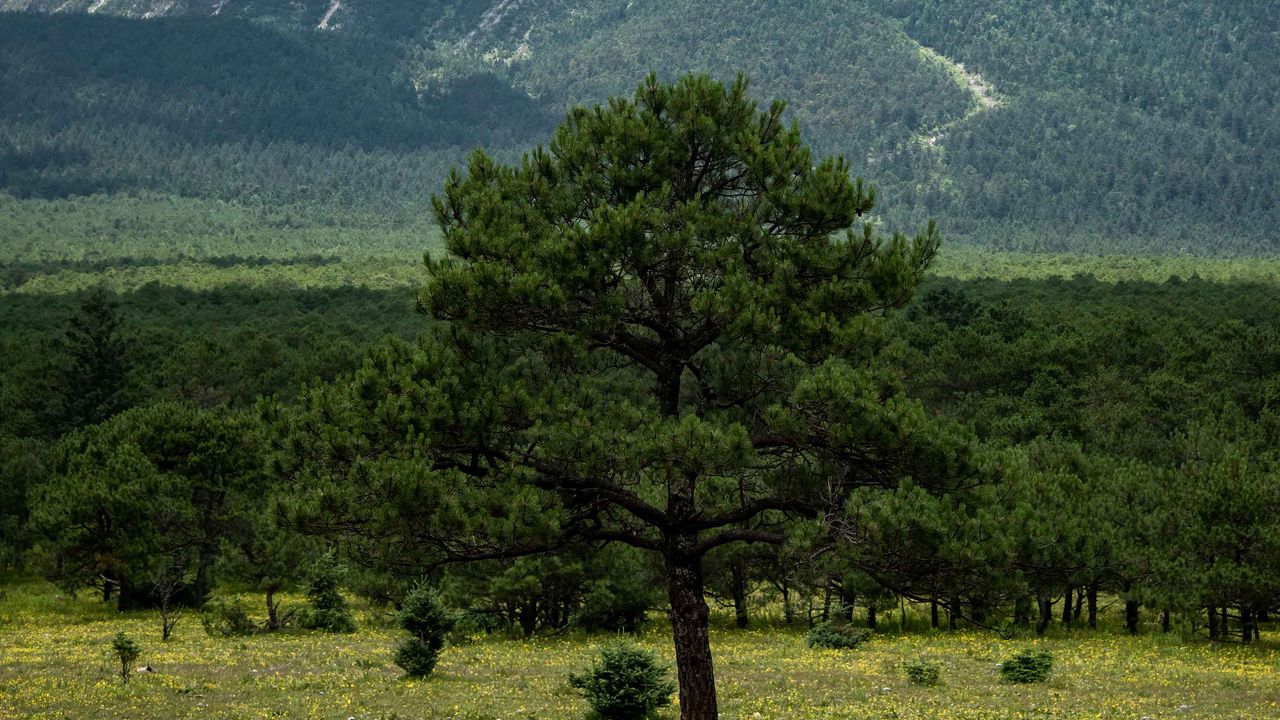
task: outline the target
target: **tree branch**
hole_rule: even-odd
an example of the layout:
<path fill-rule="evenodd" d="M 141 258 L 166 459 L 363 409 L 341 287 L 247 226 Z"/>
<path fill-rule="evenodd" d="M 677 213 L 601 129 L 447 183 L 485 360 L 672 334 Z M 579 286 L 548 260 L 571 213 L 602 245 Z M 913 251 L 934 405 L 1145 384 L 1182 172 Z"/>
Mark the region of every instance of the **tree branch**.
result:
<path fill-rule="evenodd" d="M 719 533 L 695 546 L 691 554 L 695 557 L 701 557 L 711 550 L 722 545 L 741 541 L 750 543 L 757 542 L 779 545 L 785 543 L 785 537 L 781 534 L 758 529 L 731 529 Z"/>

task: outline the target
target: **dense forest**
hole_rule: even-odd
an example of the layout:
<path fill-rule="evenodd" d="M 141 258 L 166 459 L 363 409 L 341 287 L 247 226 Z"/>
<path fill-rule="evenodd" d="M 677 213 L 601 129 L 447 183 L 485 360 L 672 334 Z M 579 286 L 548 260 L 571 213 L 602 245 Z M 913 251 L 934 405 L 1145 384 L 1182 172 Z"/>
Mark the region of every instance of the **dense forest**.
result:
<path fill-rule="evenodd" d="M 908 388 L 930 410 L 971 424 L 982 442 L 1017 453 L 1030 472 L 1011 475 L 1026 485 L 1002 489 L 1016 523 L 1038 523 L 1046 546 L 1025 549 L 1014 542 L 1027 527 L 1007 520 L 992 528 L 976 518 L 951 526 L 965 505 L 922 508 L 911 494 L 873 500 L 862 509 L 876 525 L 880 544 L 913 537 L 913 552 L 938 555 L 901 557 L 880 576 L 914 597 L 938 598 L 945 609 L 967 619 L 975 602 L 989 615 L 1025 593 L 1058 603 L 1068 590 L 1125 594 L 1159 612 L 1216 606 L 1267 609 L 1280 598 L 1274 548 L 1276 476 L 1273 438 L 1280 432 L 1280 324 L 1275 286 L 1189 281 L 1104 283 L 1082 276 L 1042 280 L 932 280 L 913 304 L 893 318 L 895 343 L 888 349 Z M 180 401 L 194 407 L 252 410 L 259 396 L 289 401 L 308 380 L 351 372 L 383 335 L 411 338 L 424 328 L 406 291 L 296 291 L 232 289 L 209 293 L 155 287 L 119 297 L 9 296 L 3 301 L 6 363 L 0 396 L 6 452 L 4 485 L 11 494 L 3 537 L 10 554 L 39 540 L 27 521 L 22 489 L 39 480 L 48 452 L 61 452 L 57 435 L 77 422 L 72 403 L 85 389 L 72 387 L 88 313 L 114 313 L 122 366 L 117 409 Z M 515 577 L 540 572 L 546 561 L 516 561 L 496 583 L 513 586 L 491 597 L 474 578 L 490 572 L 465 568 L 455 582 L 462 603 L 530 604 L 541 609 L 523 623 L 530 629 L 569 622 L 595 580 L 574 561 L 556 560 L 564 584 L 553 597 Z M 735 591 L 727 575 L 714 586 L 728 600 L 771 596 L 785 586 L 799 615 L 805 597 L 823 597 L 832 581 L 870 588 L 871 579 L 772 558 L 748 561 L 752 572 Z M 1115 492 L 1140 500 L 1099 513 L 1098 503 Z M 1256 540 L 1247 555 L 1230 557 L 1239 537 Z M 969 528 L 971 539 L 938 536 L 948 527 Z M 1204 614 L 1175 616 L 1205 627 Z M 98 570 L 65 581 L 96 582 Z M 1223 491 L 1238 498 L 1239 505 L 1222 505 Z M 869 588 L 869 604 L 889 605 Z M 114 542 L 106 535 L 96 540 L 104 551 Z M 616 581 L 623 583 L 631 572 L 624 563 Z M 1218 548 L 1190 527 L 1217 537 Z"/>

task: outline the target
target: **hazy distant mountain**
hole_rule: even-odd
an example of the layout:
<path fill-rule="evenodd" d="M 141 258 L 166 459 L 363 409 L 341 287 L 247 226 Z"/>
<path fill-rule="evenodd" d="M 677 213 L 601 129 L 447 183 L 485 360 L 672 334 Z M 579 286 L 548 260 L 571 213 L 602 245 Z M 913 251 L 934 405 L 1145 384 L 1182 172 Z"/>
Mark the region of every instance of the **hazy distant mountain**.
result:
<path fill-rule="evenodd" d="M 898 227 L 936 215 L 955 237 L 1002 246 L 1103 249 L 1276 251 L 1280 206 L 1280 28 L 1271 2 L 1046 3 L 1023 0 L 807 0 L 688 3 L 671 0 L 462 0 L 0 0 L 0 9 L 29 12 L 0 15 L 0 151 L 9 157 L 0 184 L 16 195 L 42 196 L 138 188 L 241 200 L 247 195 L 296 202 L 331 202 L 335 195 L 367 208 L 422 197 L 469 147 L 481 145 L 509 154 L 542 139 L 566 106 L 630 92 L 650 69 L 666 76 L 695 70 L 726 78 L 745 71 L 762 99 L 785 98 L 810 140 L 824 152 L 841 152 L 882 189 L 882 220 Z"/>

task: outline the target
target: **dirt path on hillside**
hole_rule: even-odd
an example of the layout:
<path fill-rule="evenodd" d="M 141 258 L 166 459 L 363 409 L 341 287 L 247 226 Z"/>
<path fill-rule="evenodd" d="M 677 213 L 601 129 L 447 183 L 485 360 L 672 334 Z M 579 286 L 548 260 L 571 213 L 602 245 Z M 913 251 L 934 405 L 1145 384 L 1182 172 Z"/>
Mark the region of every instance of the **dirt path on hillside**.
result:
<path fill-rule="evenodd" d="M 333 17 L 341 7 L 341 0 L 331 0 L 331 3 L 329 7 L 318 24 L 317 29 L 324 30 L 328 30 L 330 27 L 330 22 Z"/>

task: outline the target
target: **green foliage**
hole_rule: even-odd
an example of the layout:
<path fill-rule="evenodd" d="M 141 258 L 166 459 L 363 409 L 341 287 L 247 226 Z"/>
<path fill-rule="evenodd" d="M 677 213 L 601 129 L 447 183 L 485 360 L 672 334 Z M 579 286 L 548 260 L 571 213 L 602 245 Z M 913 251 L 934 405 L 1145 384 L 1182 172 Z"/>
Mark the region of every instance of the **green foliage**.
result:
<path fill-rule="evenodd" d="M 225 598 L 215 597 L 206 604 L 202 611 L 202 625 L 206 633 L 212 636 L 225 637 L 245 636 L 258 632 L 261 628 L 249 617 L 248 612 L 241 600 L 236 598 L 229 601 Z"/>
<path fill-rule="evenodd" d="M 127 407 L 128 399 L 131 348 L 121 332 L 122 319 L 117 304 L 104 288 L 98 287 L 87 292 L 81 301 L 79 312 L 69 321 L 61 348 L 66 357 L 57 388 L 61 397 L 61 408 L 54 426 L 63 430 L 101 423 Z"/>
<path fill-rule="evenodd" d="M 141 646 L 123 632 L 119 632 L 114 637 L 111 644 L 112 651 L 121 664 L 120 676 L 126 685 L 134 665 L 142 650 Z"/>
<path fill-rule="evenodd" d="M 33 538 L 28 527 L 29 517 L 28 492 L 47 475 L 48 447 L 38 439 L 11 437 L 0 431 L 0 569 L 9 569 L 23 566 Z"/>
<path fill-rule="evenodd" d="M 598 631 L 636 633 L 646 622 L 648 611 L 662 602 L 661 590 L 650 573 L 636 572 L 635 565 L 621 564 L 604 577 L 588 583 L 582 599 L 582 604 L 573 617 L 574 625 L 588 631 Z"/>
<path fill-rule="evenodd" d="M 454 623 L 454 617 L 441 605 L 437 591 L 425 585 L 418 585 L 406 596 L 401 609 L 397 615 L 397 623 L 412 636 L 401 642 L 395 654 L 395 662 L 411 677 L 427 677 L 435 667 L 439 654 Z"/>
<path fill-rule="evenodd" d="M 442 586 L 451 604 L 468 609 L 469 624 L 477 630 L 518 629 L 527 636 L 541 629 L 561 630 L 571 625 L 589 631 L 633 632 L 643 623 L 648 610 L 663 603 L 661 582 L 651 562 L 637 549 L 619 545 L 600 548 L 576 548 L 556 554 L 458 565 L 447 570 Z"/>
<path fill-rule="evenodd" d="M 871 630 L 850 625 L 831 622 L 824 622 L 815 625 L 807 635 L 806 642 L 809 647 L 816 648 L 839 650 L 854 649 L 871 638 L 873 634 Z"/>
<path fill-rule="evenodd" d="M 133 409 L 64 437 L 57 445 L 51 476 L 34 487 L 30 497 L 32 529 L 41 540 L 42 568 L 49 578 L 72 590 L 105 582 L 121 587 L 120 609 L 153 605 L 142 585 L 159 569 L 175 580 L 194 574 L 190 602 L 198 606 L 211 588 L 209 573 L 217 559 L 217 548 L 235 518 L 234 498 L 250 497 L 260 486 L 261 461 L 259 427 L 247 418 L 221 410 L 201 410 L 187 404 L 161 403 Z"/>
<path fill-rule="evenodd" d="M 314 562 L 310 569 L 305 591 L 309 606 L 298 611 L 298 624 L 304 628 L 337 633 L 348 633 L 356 631 L 356 623 L 340 590 L 343 569 L 332 552 L 327 552 Z"/>
<path fill-rule="evenodd" d="M 1000 674 L 1007 681 L 1013 683 L 1040 683 L 1048 679 L 1053 663 L 1053 656 L 1048 651 L 1034 651 L 1024 650 L 1004 661 L 1000 666 Z"/>
<path fill-rule="evenodd" d="M 649 652 L 632 645 L 618 644 L 601 648 L 599 659 L 593 661 L 590 671 L 570 675 L 569 684 L 584 696 L 598 717 L 604 720 L 643 720 L 652 716 L 657 709 L 669 705 L 676 685 L 666 678 L 667 670 L 658 664 L 656 658 Z"/>
<path fill-rule="evenodd" d="M 905 662 L 903 668 L 910 682 L 917 685 L 926 686 L 933 686 L 939 684 L 942 666 L 939 662 L 922 659 L 917 659 Z"/>
<path fill-rule="evenodd" d="M 394 662 L 403 669 L 408 677 L 417 678 L 423 678 L 429 676 L 434 669 L 439 659 L 440 649 L 416 637 L 404 638 L 397 646 L 394 655 Z"/>

